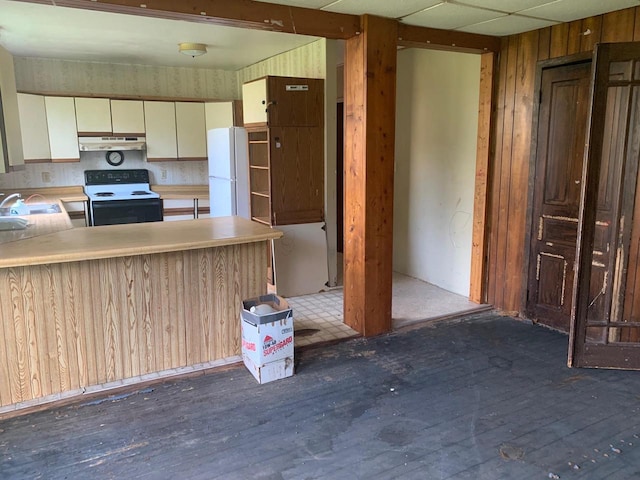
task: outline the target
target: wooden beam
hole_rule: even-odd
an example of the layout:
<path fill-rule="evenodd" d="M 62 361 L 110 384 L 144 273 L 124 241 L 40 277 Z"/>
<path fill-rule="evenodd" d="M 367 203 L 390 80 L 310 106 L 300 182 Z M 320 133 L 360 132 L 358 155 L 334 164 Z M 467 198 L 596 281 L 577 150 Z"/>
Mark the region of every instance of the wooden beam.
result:
<path fill-rule="evenodd" d="M 489 160 L 492 154 L 491 136 L 492 100 L 494 85 L 493 81 L 496 55 L 490 52 L 481 55 L 480 90 L 478 124 L 474 203 L 472 246 L 469 299 L 476 303 L 482 303 L 486 301 L 486 278 L 485 273 L 487 257 L 487 229 L 488 196 Z"/>
<path fill-rule="evenodd" d="M 345 189 L 344 228 L 344 315 L 345 323 L 367 337 L 391 331 L 393 209 L 393 190 L 395 127 L 397 21 L 364 14 L 362 21 L 363 31 L 360 35 L 347 40 L 345 55 L 345 130 L 344 183 Z"/>
<path fill-rule="evenodd" d="M 323 37 L 333 39 L 347 39 L 360 33 L 360 20 L 358 16 L 305 8 L 274 4 L 249 0 L 191 0 L 183 1 L 161 0 L 15 0 L 30 3 L 35 3 L 116 13 L 127 14 L 211 24 Z"/>
<path fill-rule="evenodd" d="M 298 7 L 248 0 L 190 0 L 184 1 L 160 0 L 13 0 L 18 1 L 115 13 L 128 14 L 193 22 L 315 36 L 333 39 L 347 39 L 359 34 L 361 29 L 359 16 Z M 396 21 L 398 30 L 398 45 L 402 46 L 479 53 L 488 51 L 498 52 L 500 48 L 500 37 L 406 25 Z"/>
<path fill-rule="evenodd" d="M 493 52 L 500 52 L 501 38 L 499 37 L 490 36 L 457 31 L 421 27 L 399 23 L 398 26 L 398 45 L 408 47 L 427 48 L 474 53 Z"/>

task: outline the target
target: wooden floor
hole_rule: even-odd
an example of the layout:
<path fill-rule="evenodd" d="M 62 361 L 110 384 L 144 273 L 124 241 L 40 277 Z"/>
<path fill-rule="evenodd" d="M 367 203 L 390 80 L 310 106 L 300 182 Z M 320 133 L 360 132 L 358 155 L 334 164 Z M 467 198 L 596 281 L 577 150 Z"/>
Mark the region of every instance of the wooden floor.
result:
<path fill-rule="evenodd" d="M 176 479 L 519 479 L 640 479 L 640 373 L 597 370 L 572 370 L 565 367 L 567 336 L 490 313 L 461 321 L 450 321 L 370 339 L 362 338 L 297 352 L 297 373 L 291 378 L 260 386 L 243 367 L 157 385 L 109 399 L 101 398 L 0 421 L 0 478 L 5 479 Z"/>

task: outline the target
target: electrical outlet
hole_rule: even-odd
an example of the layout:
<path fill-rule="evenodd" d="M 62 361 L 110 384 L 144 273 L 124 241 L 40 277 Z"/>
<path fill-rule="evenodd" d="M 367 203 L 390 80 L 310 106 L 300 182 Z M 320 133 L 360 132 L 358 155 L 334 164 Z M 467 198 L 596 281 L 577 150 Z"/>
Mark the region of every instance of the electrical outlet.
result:
<path fill-rule="evenodd" d="M 162 180 L 166 180 L 167 178 L 167 171 L 166 169 L 162 169 L 161 172 L 161 178 Z"/>
<path fill-rule="evenodd" d="M 45 183 L 50 183 L 51 181 L 50 172 L 47 171 L 43 171 L 41 174 L 42 182 Z"/>

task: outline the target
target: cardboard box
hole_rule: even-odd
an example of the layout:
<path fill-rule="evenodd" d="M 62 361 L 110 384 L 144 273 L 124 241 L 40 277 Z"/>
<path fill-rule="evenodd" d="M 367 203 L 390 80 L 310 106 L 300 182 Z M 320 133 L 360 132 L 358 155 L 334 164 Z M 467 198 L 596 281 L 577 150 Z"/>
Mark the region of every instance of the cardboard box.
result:
<path fill-rule="evenodd" d="M 294 345 L 294 330 L 292 310 L 284 299 L 273 294 L 243 301 L 241 315 L 242 349 L 244 363 L 260 383 L 266 383 L 263 379 L 270 381 L 292 375 L 293 371 Z M 268 304 L 267 312 L 261 312 L 259 306 Z M 256 312 L 251 312 L 251 307 L 258 307 Z"/>
<path fill-rule="evenodd" d="M 248 370 L 249 370 L 260 384 L 266 383 L 288 377 L 293 376 L 293 366 L 294 364 L 293 357 L 288 357 L 259 366 L 252 361 L 246 354 L 243 354 L 243 361 Z"/>

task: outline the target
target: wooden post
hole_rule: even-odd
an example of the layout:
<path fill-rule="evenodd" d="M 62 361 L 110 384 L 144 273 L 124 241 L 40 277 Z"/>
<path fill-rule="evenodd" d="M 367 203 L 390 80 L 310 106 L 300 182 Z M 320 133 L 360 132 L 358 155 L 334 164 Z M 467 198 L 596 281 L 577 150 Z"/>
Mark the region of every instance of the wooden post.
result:
<path fill-rule="evenodd" d="M 395 136 L 396 68 L 397 21 L 363 14 L 361 21 L 362 33 L 347 40 L 345 55 L 345 135 L 344 180 L 345 201 L 344 218 L 345 225 L 344 268 L 344 319 L 346 324 L 368 337 L 391 331 L 393 206 L 394 146 Z"/>
<path fill-rule="evenodd" d="M 480 92 L 477 143 L 477 151 L 475 181 L 474 208 L 472 243 L 472 252 L 470 276 L 470 287 L 469 300 L 476 303 L 482 303 L 486 301 L 486 277 L 485 273 L 487 253 L 486 231 L 487 232 L 488 183 L 489 161 L 492 153 L 491 142 L 491 122 L 492 100 L 495 53 L 489 52 L 481 55 Z"/>

